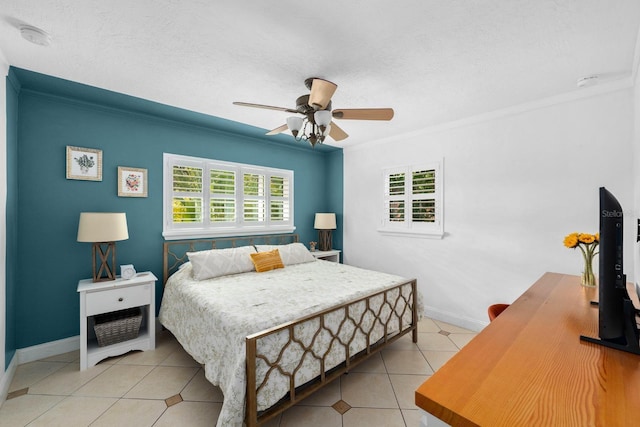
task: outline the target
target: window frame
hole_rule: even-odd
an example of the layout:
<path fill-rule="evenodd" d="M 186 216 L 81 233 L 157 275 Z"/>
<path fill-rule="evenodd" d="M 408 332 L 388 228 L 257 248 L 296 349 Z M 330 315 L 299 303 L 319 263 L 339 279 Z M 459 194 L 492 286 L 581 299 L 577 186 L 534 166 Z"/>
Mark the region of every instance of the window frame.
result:
<path fill-rule="evenodd" d="M 383 190 L 381 208 L 381 226 L 377 229 L 381 234 L 440 239 L 444 236 L 443 176 L 443 160 L 411 165 L 385 168 L 382 172 L 382 186 Z M 425 193 L 414 193 L 412 184 L 414 172 L 434 170 L 435 176 L 435 188 L 433 193 L 429 193 L 428 199 L 433 199 L 435 203 L 435 222 L 427 222 L 413 221 L 412 214 L 413 201 L 425 200 Z M 404 174 L 404 194 L 393 194 L 390 183 L 390 177 L 397 174 Z M 404 203 L 404 218 L 400 221 L 390 221 L 391 213 L 390 202 L 395 201 Z"/>
<path fill-rule="evenodd" d="M 294 172 L 289 170 L 189 156 L 167 153 L 163 153 L 163 237 L 167 240 L 216 237 L 289 233 L 295 231 L 294 218 Z M 202 201 L 201 221 L 190 223 L 173 223 L 173 204 L 174 196 L 187 194 L 173 191 L 173 166 L 186 166 L 202 169 L 202 191 L 190 193 L 193 197 L 200 197 Z M 221 194 L 211 192 L 211 174 L 213 170 L 222 171 L 233 171 L 235 182 L 235 195 L 224 194 L 224 198 L 233 199 L 235 203 L 235 217 L 233 221 L 224 221 L 218 222 L 212 221 L 210 212 L 212 196 Z M 271 180 L 273 176 L 281 178 L 288 183 L 288 196 L 273 196 L 273 200 L 282 201 L 286 206 L 288 202 L 288 218 L 281 220 L 272 220 L 271 213 Z M 244 201 L 258 199 L 264 204 L 264 221 L 246 221 L 244 215 Z M 244 195 L 244 175 L 249 173 L 262 176 L 263 186 L 263 194 L 259 196 Z"/>

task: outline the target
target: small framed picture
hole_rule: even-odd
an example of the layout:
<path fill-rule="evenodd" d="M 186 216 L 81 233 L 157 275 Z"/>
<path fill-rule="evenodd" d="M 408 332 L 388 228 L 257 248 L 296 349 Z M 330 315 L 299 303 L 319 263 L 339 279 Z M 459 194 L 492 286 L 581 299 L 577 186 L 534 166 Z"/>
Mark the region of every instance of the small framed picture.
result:
<path fill-rule="evenodd" d="M 147 197 L 147 169 L 118 166 L 118 197 Z"/>
<path fill-rule="evenodd" d="M 66 179 L 102 181 L 102 150 L 70 146 L 66 146 Z"/>

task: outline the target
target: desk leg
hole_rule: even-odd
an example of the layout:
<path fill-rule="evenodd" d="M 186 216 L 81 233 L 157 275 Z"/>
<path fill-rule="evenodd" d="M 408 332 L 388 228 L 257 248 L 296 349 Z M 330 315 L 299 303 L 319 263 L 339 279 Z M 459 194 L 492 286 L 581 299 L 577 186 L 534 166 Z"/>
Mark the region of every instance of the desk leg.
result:
<path fill-rule="evenodd" d="M 420 422 L 419 427 L 427 427 L 427 413 L 421 409 L 419 409 L 420 415 Z"/>
<path fill-rule="evenodd" d="M 438 418 L 431 414 L 419 408 L 420 416 L 420 422 L 419 427 L 450 427 L 450 425 L 444 422 Z"/>

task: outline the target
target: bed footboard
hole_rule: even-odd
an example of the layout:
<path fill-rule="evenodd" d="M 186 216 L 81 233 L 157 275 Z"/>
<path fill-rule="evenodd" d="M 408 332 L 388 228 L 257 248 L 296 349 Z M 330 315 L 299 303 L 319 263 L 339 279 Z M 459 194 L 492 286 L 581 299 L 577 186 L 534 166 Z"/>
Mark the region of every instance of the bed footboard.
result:
<path fill-rule="evenodd" d="M 246 337 L 246 363 L 247 387 L 245 419 L 248 427 L 261 425 L 302 400 L 407 333 L 412 332 L 413 342 L 417 342 L 418 303 L 416 280 L 410 280 L 388 289 L 255 334 Z M 276 404 L 263 411 L 259 411 L 258 399 L 261 393 L 273 393 L 275 380 L 288 383 L 286 394 Z"/>

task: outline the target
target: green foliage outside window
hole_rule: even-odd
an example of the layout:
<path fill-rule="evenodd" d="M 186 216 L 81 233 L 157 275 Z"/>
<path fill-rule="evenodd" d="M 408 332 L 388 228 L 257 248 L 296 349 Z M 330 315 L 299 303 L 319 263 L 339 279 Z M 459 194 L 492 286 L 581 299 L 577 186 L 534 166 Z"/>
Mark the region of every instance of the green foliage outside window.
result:
<path fill-rule="evenodd" d="M 173 221 L 183 223 L 195 223 L 202 222 L 202 198 L 194 198 L 174 197 L 173 202 Z"/>
<path fill-rule="evenodd" d="M 264 176 L 256 174 L 244 174 L 244 192 L 245 196 L 263 196 L 264 194 L 263 181 L 264 183 Z"/>
<path fill-rule="evenodd" d="M 389 175 L 389 195 L 403 195 L 405 191 L 405 173 L 397 173 Z"/>
<path fill-rule="evenodd" d="M 173 191 L 180 193 L 202 193 L 203 184 L 202 183 L 202 176 L 203 172 L 201 168 L 182 166 L 173 166 Z M 172 215 L 174 223 L 189 223 L 202 222 L 202 197 L 173 197 L 173 204 Z"/>
<path fill-rule="evenodd" d="M 412 194 L 430 194 L 435 193 L 436 188 L 435 175 L 435 170 L 424 170 L 420 171 L 414 171 L 412 174 Z M 412 202 L 412 221 L 417 222 L 435 222 L 435 199 L 414 199 Z"/>
<path fill-rule="evenodd" d="M 182 166 L 173 166 L 173 192 L 202 192 L 203 183 L 202 182 L 203 172 L 201 168 Z"/>
<path fill-rule="evenodd" d="M 417 194 L 434 193 L 436 188 L 435 177 L 435 170 L 425 170 L 421 171 L 414 171 L 412 174 L 412 189 L 413 194 Z"/>
<path fill-rule="evenodd" d="M 285 197 L 285 177 L 272 176 L 270 180 L 270 192 L 271 196 L 280 197 Z"/>
<path fill-rule="evenodd" d="M 210 190 L 212 194 L 227 194 L 231 195 L 235 194 L 235 171 L 219 170 L 211 170 L 210 175 Z"/>

